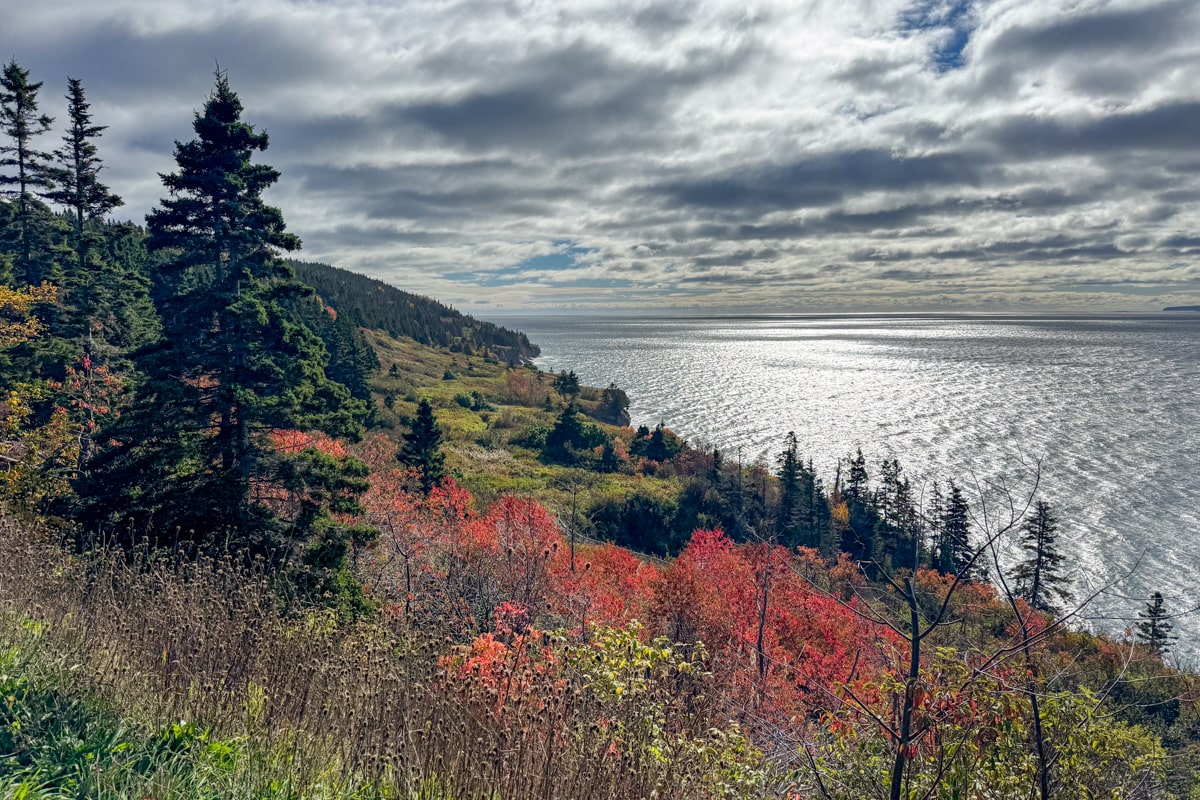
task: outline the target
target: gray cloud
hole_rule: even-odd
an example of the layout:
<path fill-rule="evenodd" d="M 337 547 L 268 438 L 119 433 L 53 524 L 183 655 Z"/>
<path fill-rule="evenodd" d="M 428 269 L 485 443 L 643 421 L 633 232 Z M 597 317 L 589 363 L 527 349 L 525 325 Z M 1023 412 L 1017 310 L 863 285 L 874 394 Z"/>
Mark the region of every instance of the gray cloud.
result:
<path fill-rule="evenodd" d="M 854 150 L 828 154 L 784 166 L 744 166 L 724 176 L 666 184 L 653 190 L 680 205 L 735 210 L 740 214 L 759 214 L 773 210 L 826 206 L 844 201 L 849 196 L 863 192 L 887 190 L 894 191 L 914 190 L 943 185 L 969 185 L 978 183 L 980 163 L 968 154 L 938 154 L 905 158 L 880 150 Z"/>
<path fill-rule="evenodd" d="M 1192 1 L 1081 0 L 1072 4 L 846 0 L 842 3 L 798 4 L 775 0 L 565 0 L 559 3 L 444 0 L 388 6 L 367 0 L 186 3 L 64 0 L 32 5 L 0 0 L 0 47 L 47 82 L 42 107 L 59 116 L 66 75 L 83 78 L 98 122 L 111 126 L 100 144 L 108 179 L 130 204 L 120 212 L 138 220 L 163 193 L 155 173 L 171 169 L 172 141 L 187 138 L 218 61 L 246 104 L 246 119 L 272 134 L 267 158 L 284 176 L 270 195 L 307 246 L 303 257 L 333 261 L 466 308 L 676 306 L 682 309 L 850 309 L 1072 306 L 1147 309 L 1168 295 L 1177 304 L 1200 301 L 1200 73 L 1200 12 Z"/>

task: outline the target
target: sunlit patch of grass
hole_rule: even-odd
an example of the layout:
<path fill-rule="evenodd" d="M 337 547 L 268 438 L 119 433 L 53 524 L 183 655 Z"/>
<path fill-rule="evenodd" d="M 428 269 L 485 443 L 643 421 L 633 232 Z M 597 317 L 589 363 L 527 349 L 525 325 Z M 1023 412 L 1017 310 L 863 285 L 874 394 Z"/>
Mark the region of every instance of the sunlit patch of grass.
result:
<path fill-rule="evenodd" d="M 393 408 L 378 408 L 379 421 L 397 440 L 404 431 L 403 420 L 414 416 L 420 399 L 429 399 L 445 435 L 446 469 L 473 493 L 481 507 L 503 493 L 518 493 L 538 500 L 559 511 L 569 503 L 569 492 L 561 486 L 572 481 L 569 468 L 541 463 L 539 451 L 530 444 L 535 430 L 551 431 L 563 401 L 551 388 L 554 377 L 524 366 L 513 369 L 514 375 L 530 389 L 527 400 L 552 396 L 550 409 L 540 400 L 523 404 L 512 402 L 509 367 L 472 356 L 426 347 L 410 340 L 397 340 L 376 332 L 367 332 L 383 366 L 374 381 L 378 399 L 391 395 Z M 589 501 L 604 494 L 624 494 L 636 489 L 666 496 L 678 490 L 677 480 L 617 474 L 592 474 L 582 498 Z M 602 391 L 594 387 L 582 387 L 580 403 L 585 410 L 595 407 Z M 459 401 L 475 391 L 492 409 L 472 411 Z M 629 445 L 634 431 L 598 423 L 611 436 Z"/>

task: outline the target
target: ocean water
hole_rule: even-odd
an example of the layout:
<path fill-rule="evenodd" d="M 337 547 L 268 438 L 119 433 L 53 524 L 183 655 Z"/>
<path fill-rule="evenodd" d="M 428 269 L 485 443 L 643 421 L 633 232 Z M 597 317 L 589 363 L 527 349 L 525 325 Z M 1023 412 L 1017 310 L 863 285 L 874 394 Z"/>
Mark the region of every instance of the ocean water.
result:
<path fill-rule="evenodd" d="M 839 458 L 861 447 L 871 462 L 897 457 L 917 491 L 952 477 L 974 497 L 977 514 L 985 496 L 992 525 L 1010 516 L 1007 497 L 1022 505 L 1031 492 L 1051 502 L 1062 522 L 1062 536 L 1078 598 L 1099 592 L 1085 611 L 1087 624 L 1122 636 L 1153 591 L 1163 591 L 1180 637 L 1177 659 L 1194 667 L 1200 657 L 1200 612 L 1200 597 L 1200 314 L 1133 317 L 808 317 L 659 319 L 580 317 L 507 318 L 503 323 L 526 332 L 543 349 L 537 365 L 547 370 L 572 369 L 590 386 L 615 382 L 629 393 L 634 425 L 664 423 L 693 443 L 716 445 L 731 459 L 774 461 L 788 431 L 795 430 L 802 450 L 830 484 Z M 1013 556 L 1014 536 L 1006 538 L 1002 553 Z"/>

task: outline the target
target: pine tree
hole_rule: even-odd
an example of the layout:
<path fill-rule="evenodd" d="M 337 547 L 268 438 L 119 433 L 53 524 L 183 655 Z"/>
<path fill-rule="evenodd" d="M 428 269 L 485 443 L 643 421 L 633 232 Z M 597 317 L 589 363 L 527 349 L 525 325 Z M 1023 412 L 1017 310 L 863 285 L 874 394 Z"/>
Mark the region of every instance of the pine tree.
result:
<path fill-rule="evenodd" d="M 1057 545 L 1059 522 L 1046 501 L 1038 501 L 1021 528 L 1021 547 L 1025 552 L 1025 557 L 1014 570 L 1016 581 L 1015 593 L 1037 609 L 1049 613 L 1055 614 L 1061 611 L 1059 603 L 1070 600 L 1069 580 L 1062 572 L 1062 565 L 1065 560 Z"/>
<path fill-rule="evenodd" d="M 241 120 L 242 105 L 223 74 L 217 75 L 215 88 L 194 120 L 195 140 L 176 144 L 177 171 L 162 176 L 169 194 L 148 217 L 150 250 L 160 258 L 153 275 L 162 326 L 162 340 L 141 352 L 137 363 L 144 374 L 135 405 L 110 435 L 118 443 L 96 457 L 93 474 L 79 490 L 89 501 L 86 518 L 111 524 L 114 533 L 148 535 L 153 542 L 170 542 L 176 536 L 210 545 L 221 539 L 234 549 L 263 553 L 291 561 L 310 545 L 313 535 L 327 536 L 337 527 L 328 516 L 290 513 L 271 500 L 286 488 L 314 498 L 330 491 L 328 470 L 307 470 L 306 488 L 296 486 L 295 454 L 281 453 L 269 441 L 274 429 L 317 429 L 334 436 L 357 437 L 365 407 L 324 374 L 328 356 L 316 335 L 290 319 L 280 304 L 308 293 L 276 253 L 297 248 L 299 239 L 285 232 L 281 212 L 263 202 L 261 193 L 279 178 L 273 167 L 252 163 L 253 152 L 267 149 L 267 136 Z M 358 467 L 344 458 L 342 464 L 352 474 Z"/>
<path fill-rule="evenodd" d="M 420 470 L 420 485 L 422 490 L 427 493 L 444 477 L 444 458 L 440 448 L 443 436 L 442 432 L 436 421 L 431 404 L 427 399 L 422 399 L 418 405 L 417 414 L 408 433 L 404 434 L 402 443 L 396 455 L 398 461 L 405 466 Z"/>
<path fill-rule="evenodd" d="M 0 146 L 0 168 L 15 168 L 15 172 L 0 173 L 0 187 L 16 187 L 3 189 L 4 194 L 16 199 L 15 234 L 15 265 L 18 278 L 28 285 L 36 285 L 52 277 L 45 261 L 38 228 L 45 224 L 45 219 L 37 214 L 38 209 L 37 195 L 53 186 L 49 154 L 36 148 L 35 139 L 50 129 L 54 118 L 39 113 L 37 95 L 43 83 L 29 82 L 29 71 L 21 68 L 15 60 L 11 60 L 0 74 L 0 130 L 10 139 L 11 144 Z"/>
<path fill-rule="evenodd" d="M 1160 656 L 1164 655 L 1171 645 L 1172 641 L 1177 640 L 1178 636 L 1172 634 L 1173 626 L 1165 609 L 1164 598 L 1161 592 L 1156 591 L 1152 595 L 1144 610 L 1138 614 L 1144 620 L 1138 624 L 1137 637 L 1151 648 L 1153 652 Z"/>

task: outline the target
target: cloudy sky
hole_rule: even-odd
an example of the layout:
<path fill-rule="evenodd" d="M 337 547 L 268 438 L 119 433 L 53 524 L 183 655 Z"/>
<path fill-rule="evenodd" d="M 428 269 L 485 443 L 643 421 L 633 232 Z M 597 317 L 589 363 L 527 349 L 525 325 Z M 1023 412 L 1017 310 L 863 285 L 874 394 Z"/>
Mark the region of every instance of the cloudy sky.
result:
<path fill-rule="evenodd" d="M 559 0 L 0 0 L 0 57 L 14 57 L 43 82 L 42 109 L 62 117 L 66 76 L 83 78 L 96 120 L 110 127 L 101 143 L 109 183 L 128 200 L 120 215 L 140 220 L 163 193 L 156 173 L 171 169 L 172 141 L 190 138 L 192 113 L 203 103 L 218 61 L 246 106 L 245 118 L 272 136 L 265 160 L 283 171 L 272 197 L 304 244 L 303 257 L 344 266 L 479 313 L 505 309 L 782 311 L 1095 309 L 1142 311 L 1200 301 L 1200 3 L 1190 0 Z"/>

